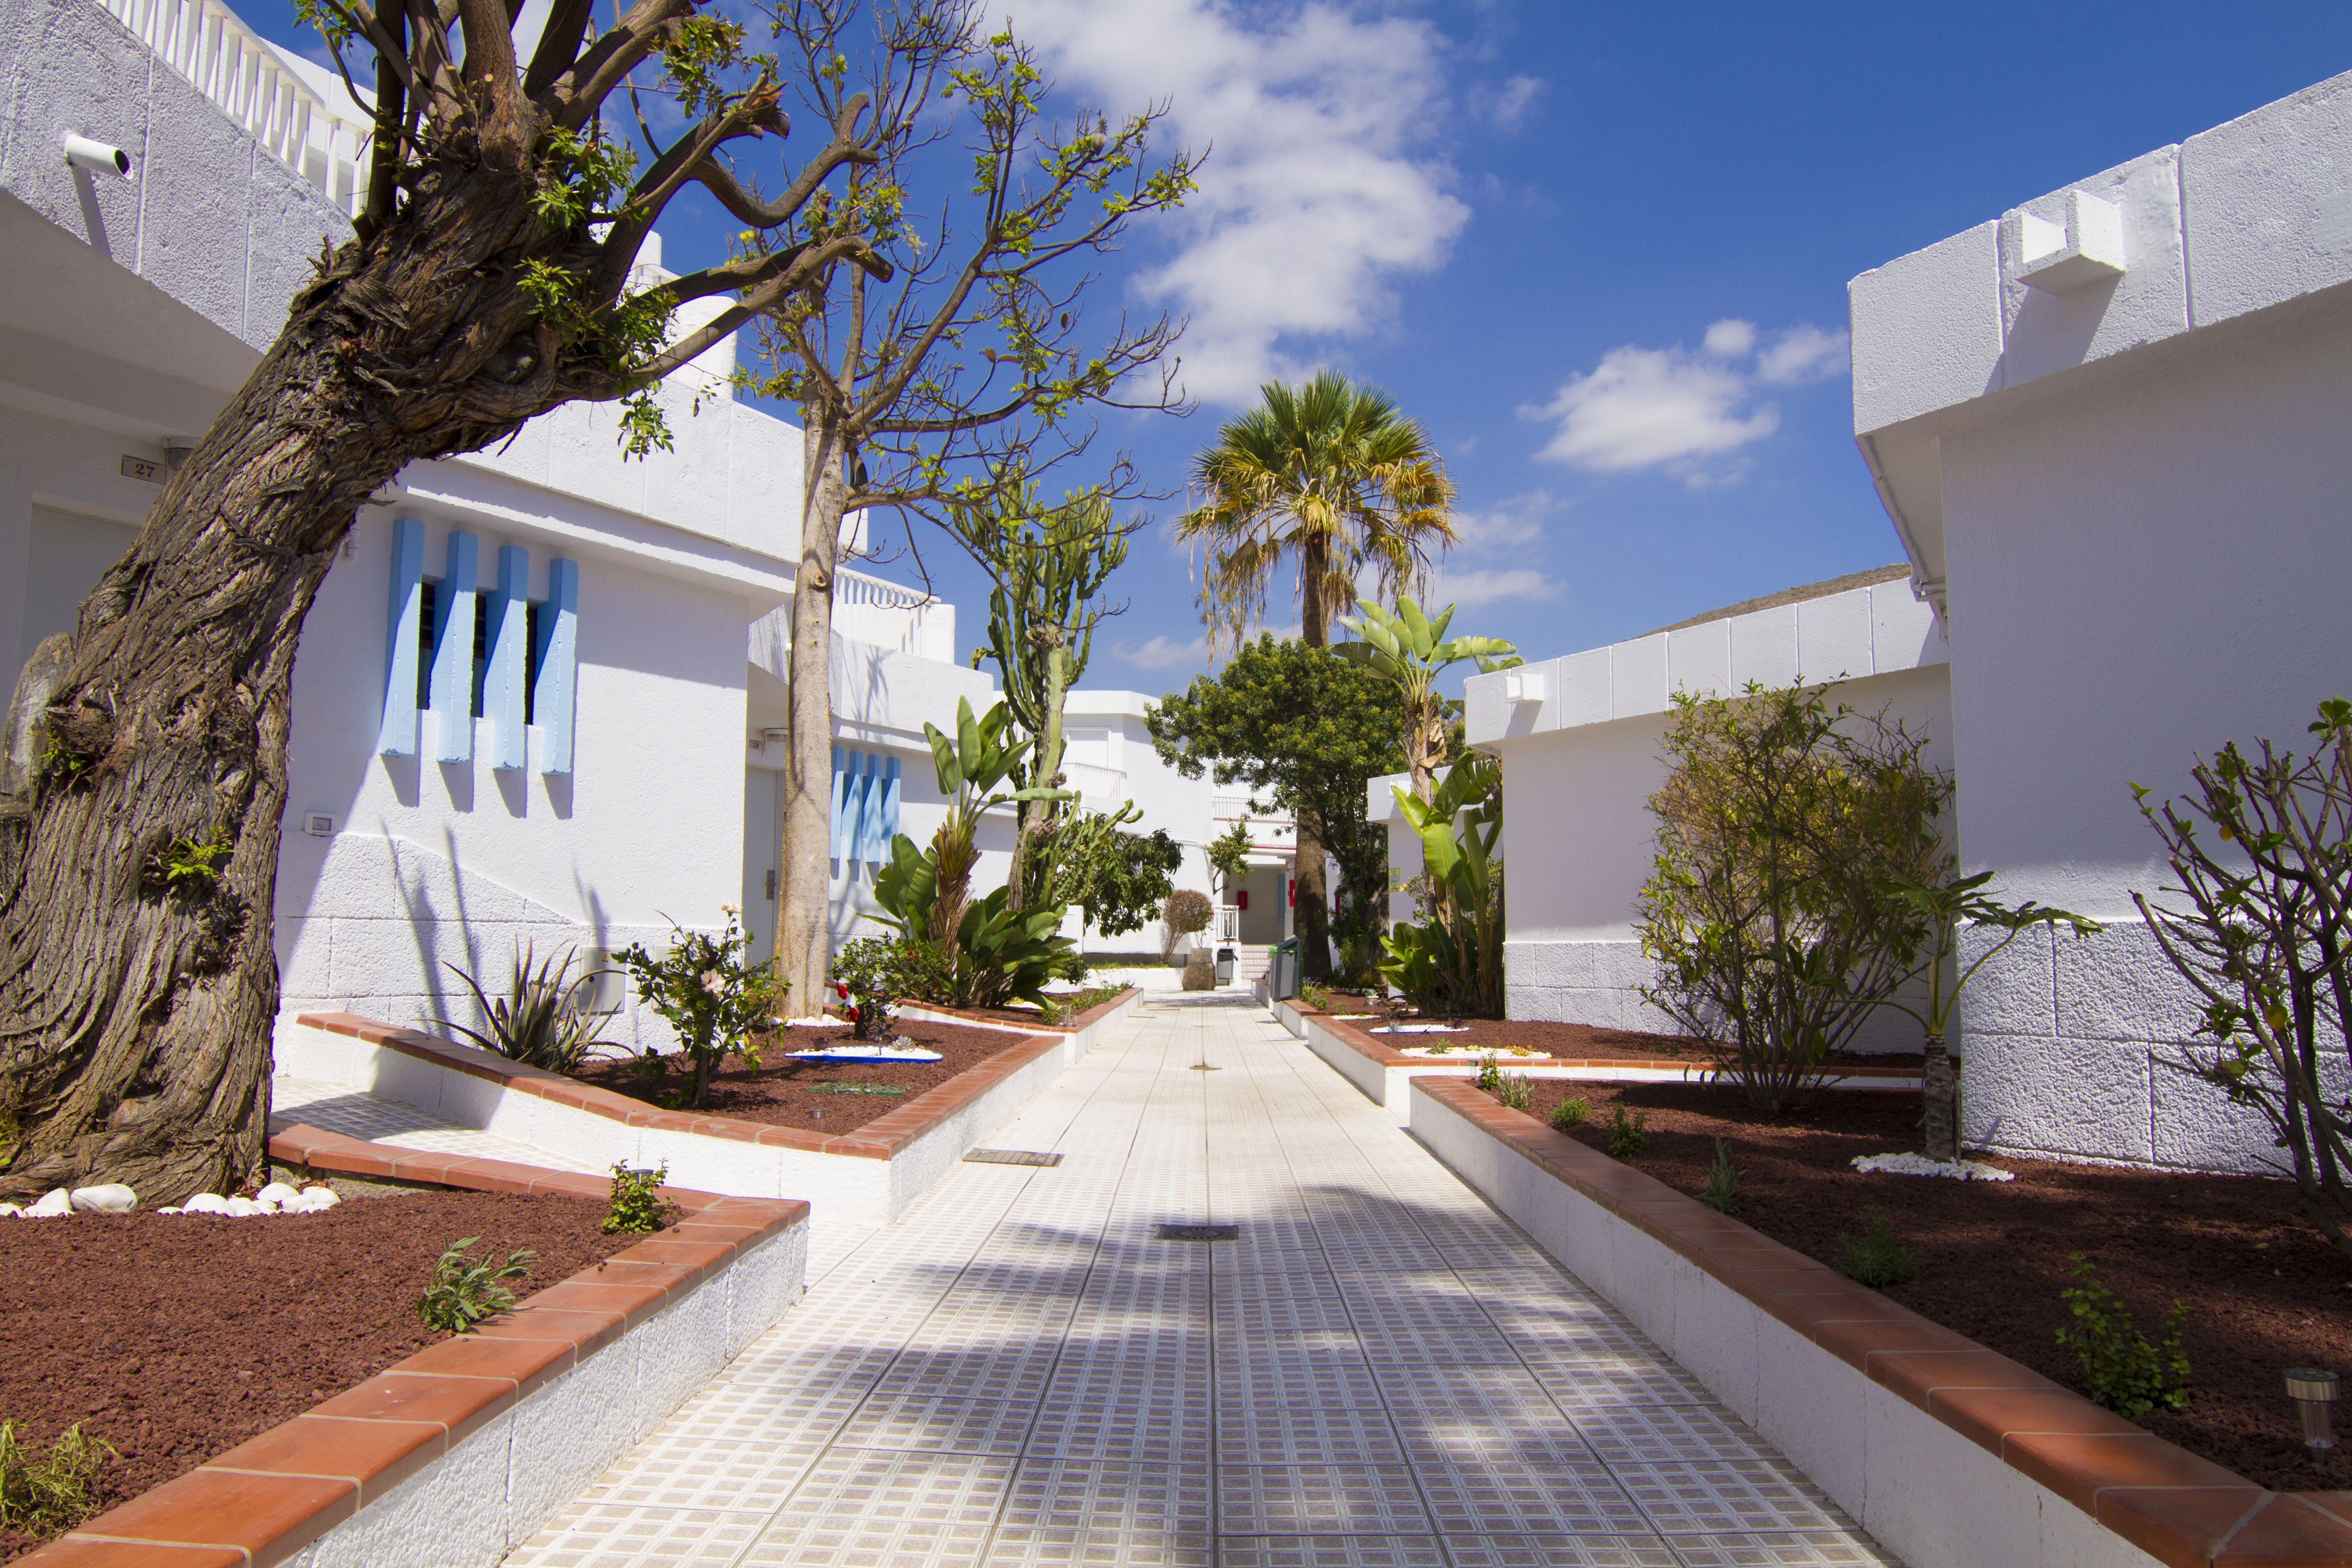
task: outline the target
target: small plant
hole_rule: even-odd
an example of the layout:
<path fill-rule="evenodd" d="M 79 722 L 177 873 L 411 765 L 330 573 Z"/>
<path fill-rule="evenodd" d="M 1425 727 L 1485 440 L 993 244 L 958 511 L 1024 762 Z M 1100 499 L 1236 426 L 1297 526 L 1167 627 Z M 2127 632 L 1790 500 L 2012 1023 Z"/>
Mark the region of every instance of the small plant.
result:
<path fill-rule="evenodd" d="M 1331 1009 L 1331 995 L 1328 990 L 1320 985 L 1310 983 L 1301 983 L 1298 994 L 1300 1000 L 1316 1012 L 1328 1013 Z"/>
<path fill-rule="evenodd" d="M 167 889 L 208 888 L 219 876 L 223 864 L 232 853 L 233 844 L 225 832 L 217 831 L 211 837 L 200 841 L 192 836 L 175 839 L 151 856 L 148 868 L 152 879 Z"/>
<path fill-rule="evenodd" d="M 102 1464 L 120 1456 L 110 1443 L 83 1436 L 80 1422 L 71 1426 L 41 1454 L 17 1439 L 13 1423 L 0 1423 L 0 1529 L 19 1531 L 37 1538 L 58 1535 L 89 1519 L 99 1508 L 98 1475 Z"/>
<path fill-rule="evenodd" d="M 1738 1194 L 1742 1173 L 1730 1162 L 1730 1149 L 1727 1140 L 1719 1137 L 1715 1140 L 1715 1158 L 1706 1181 L 1699 1195 L 1701 1203 L 1727 1216 L 1736 1215 L 1740 1208 Z"/>
<path fill-rule="evenodd" d="M 1646 1148 L 1647 1110 L 1636 1110 L 1630 1119 L 1622 1103 L 1613 1106 L 1612 1119 L 1607 1132 L 1607 1151 L 1612 1158 L 1627 1161 L 1639 1157 Z"/>
<path fill-rule="evenodd" d="M 1499 1080 L 1495 1092 L 1495 1099 L 1505 1108 L 1521 1110 L 1528 1110 L 1532 1100 L 1532 1082 L 1525 1074 L 1511 1073 L 1499 1075 Z"/>
<path fill-rule="evenodd" d="M 691 1081 L 682 1099 L 686 1106 L 701 1107 L 710 1080 L 724 1055 L 736 1052 L 755 1070 L 759 1065 L 759 1047 L 750 1032 L 766 1027 L 784 997 L 784 986 L 769 965 L 746 965 L 741 958 L 749 939 L 739 929 L 735 906 L 722 905 L 726 925 L 718 936 L 685 931 L 673 921 L 672 944 L 657 956 L 637 942 L 614 957 L 629 974 L 642 1000 L 674 1028 L 690 1064 Z"/>
<path fill-rule="evenodd" d="M 1490 1052 L 1478 1058 L 1478 1068 L 1475 1083 L 1479 1090 L 1491 1094 L 1496 1093 L 1501 1087 L 1502 1076 L 1495 1056 Z"/>
<path fill-rule="evenodd" d="M 855 1037 L 866 1041 L 890 1038 L 898 1001 L 924 995 L 925 964 L 919 943 L 905 937 L 861 937 L 845 945 L 831 964 L 830 975 L 852 1009 Z"/>
<path fill-rule="evenodd" d="M 2069 1254 L 2073 1274 L 2079 1283 L 2063 1289 L 2061 1296 L 2076 1324 L 2056 1331 L 2058 1343 L 2074 1351 L 2082 1363 L 2091 1399 L 2131 1420 L 2155 1409 L 2176 1410 L 2188 1405 L 2189 1367 L 2181 1338 L 2186 1305 L 2175 1300 L 2166 1318 L 2161 1342 L 2153 1344 L 2102 1283 L 2083 1253 Z"/>
<path fill-rule="evenodd" d="M 417 1302 L 418 1315 L 428 1327 L 454 1333 L 466 1333 L 482 1320 L 511 1309 L 516 1299 L 507 1283 L 523 1279 L 537 1254 L 530 1249 L 515 1249 L 499 1265 L 487 1255 L 478 1261 L 467 1255 L 481 1238 L 470 1236 L 452 1243 L 436 1260 L 430 1283 Z"/>
<path fill-rule="evenodd" d="M 1922 1260 L 1917 1253 L 1901 1245 L 1885 1214 L 1874 1205 L 1864 1209 L 1864 1233 L 1858 1240 L 1841 1233 L 1837 1238 L 1841 1250 L 1837 1267 L 1842 1274 L 1867 1287 L 1880 1289 L 1910 1282 L 1921 1271 Z"/>
<path fill-rule="evenodd" d="M 1554 1109 L 1550 1117 L 1550 1125 L 1557 1130 L 1567 1131 L 1585 1124 L 1590 1118 L 1591 1107 L 1589 1101 L 1580 1097 L 1569 1097 L 1561 1100 Z"/>
<path fill-rule="evenodd" d="M 571 977 L 574 949 L 533 966 L 535 950 L 527 943 L 515 957 L 507 995 L 492 1003 L 473 976 L 452 963 L 447 965 L 473 992 L 489 1026 L 487 1035 L 445 1019 L 443 1026 L 498 1054 L 530 1066 L 567 1074 L 576 1070 L 596 1040 L 597 1016 L 579 1007 L 581 988 L 591 986 L 602 970 Z"/>
<path fill-rule="evenodd" d="M 667 1161 L 654 1170 L 635 1170 L 617 1161 L 612 1168 L 613 1179 L 608 1214 L 601 1227 L 606 1235 L 638 1234 L 662 1229 L 668 1222 L 670 1205 L 659 1196 L 659 1188 L 667 1182 Z"/>

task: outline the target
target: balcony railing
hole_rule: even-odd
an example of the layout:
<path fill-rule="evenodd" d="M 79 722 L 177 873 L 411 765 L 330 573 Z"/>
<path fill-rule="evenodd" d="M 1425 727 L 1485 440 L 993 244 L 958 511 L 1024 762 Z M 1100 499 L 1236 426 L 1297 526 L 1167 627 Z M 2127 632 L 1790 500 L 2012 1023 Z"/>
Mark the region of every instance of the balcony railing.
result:
<path fill-rule="evenodd" d="M 956 661 L 954 605 L 919 591 L 844 569 L 836 573 L 833 599 L 833 626 L 843 637 L 874 646 L 899 650 L 946 662 Z"/>
<path fill-rule="evenodd" d="M 355 216 L 363 198 L 362 171 L 373 125 L 353 105 L 330 103 L 292 71 L 278 55 L 218 0 L 103 0 L 107 10 L 271 153 L 320 190 L 347 216 Z"/>
<path fill-rule="evenodd" d="M 1231 942 L 1238 941 L 1239 910 L 1236 905 L 1223 904 L 1216 907 L 1215 937 L 1219 942 Z"/>

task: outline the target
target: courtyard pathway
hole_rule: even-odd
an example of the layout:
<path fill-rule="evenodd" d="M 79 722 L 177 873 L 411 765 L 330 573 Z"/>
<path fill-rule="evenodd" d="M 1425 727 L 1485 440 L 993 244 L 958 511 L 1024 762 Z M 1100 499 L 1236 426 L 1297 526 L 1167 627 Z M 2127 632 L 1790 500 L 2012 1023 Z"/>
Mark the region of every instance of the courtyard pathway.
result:
<path fill-rule="evenodd" d="M 819 1236 L 807 1297 L 673 1418 L 508 1561 L 512 1568 L 910 1568 L 964 1563 L 1215 1564 L 1244 1568 L 1893 1563 L 1795 1469 L 1257 1008 L 1214 995 L 1156 998 L 992 1141 L 1000 1149 L 1061 1152 L 1058 1168 L 965 1163 L 893 1226 Z M 1161 1239 L 1167 1226 L 1235 1226 L 1231 1240 Z"/>

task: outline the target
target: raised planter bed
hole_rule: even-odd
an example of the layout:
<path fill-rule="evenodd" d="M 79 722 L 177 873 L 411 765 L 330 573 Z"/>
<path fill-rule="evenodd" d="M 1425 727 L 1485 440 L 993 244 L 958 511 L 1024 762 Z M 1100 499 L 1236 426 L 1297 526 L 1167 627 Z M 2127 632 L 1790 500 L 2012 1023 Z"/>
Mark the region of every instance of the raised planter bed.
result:
<path fill-rule="evenodd" d="M 2244 1568 L 2352 1564 L 2352 1493 L 2274 1493 L 2155 1436 L 2045 1377 L 1622 1164 L 1453 1079 L 1420 1076 L 1410 1085 L 1412 1132 L 1590 1287 L 1604 1296 L 1913 1568 Z"/>
<path fill-rule="evenodd" d="M 774 1321 L 801 1292 L 807 1205 L 671 1190 L 686 1219 L 537 1294 L 505 1318 L 438 1343 L 112 1510 L 17 1561 L 39 1568 L 261 1568 L 293 1561 L 307 1568 L 486 1568 L 505 1557 Z M 400 1150 L 395 1173 L 379 1146 L 297 1126 L 272 1137 L 272 1159 L 314 1173 L 391 1176 L 437 1186 L 605 1197 L 609 1184 L 593 1176 Z M 191 1225 L 268 1226 L 303 1222 L 293 1218 L 189 1219 Z"/>
<path fill-rule="evenodd" d="M 1458 1058 L 1410 1056 L 1387 1041 L 1405 1037 L 1374 1037 L 1355 1022 L 1320 1013 L 1294 999 L 1271 1003 L 1275 1016 L 1312 1051 L 1375 1103 L 1396 1110 L 1402 1122 L 1408 1105 L 1408 1084 L 1418 1076 L 1471 1079 L 1479 1069 L 1476 1054 L 1466 1052 Z M 1697 1055 L 1679 1058 L 1614 1056 L 1580 1058 L 1498 1058 L 1499 1066 L 1534 1079 L 1676 1083 L 1699 1083 L 1710 1080 L 1713 1069 Z M 1843 1088 L 1916 1090 L 1920 1084 L 1916 1065 L 1888 1067 L 1855 1066 L 1840 1068 Z"/>
<path fill-rule="evenodd" d="M 1078 1017 L 1067 1030 L 1034 1035 L 848 1132 L 825 1133 L 689 1111 L 668 1110 L 426 1034 L 344 1014 L 303 1015 L 280 1026 L 275 1043 L 277 1070 L 288 1076 L 343 1085 L 408 1104 L 441 1120 L 601 1167 L 618 1163 L 646 1169 L 667 1161 L 673 1183 L 703 1191 L 748 1196 L 807 1199 L 822 1215 L 860 1223 L 886 1222 L 1034 1098 L 1064 1067 L 1079 1058 L 1142 997 L 1132 991 Z"/>

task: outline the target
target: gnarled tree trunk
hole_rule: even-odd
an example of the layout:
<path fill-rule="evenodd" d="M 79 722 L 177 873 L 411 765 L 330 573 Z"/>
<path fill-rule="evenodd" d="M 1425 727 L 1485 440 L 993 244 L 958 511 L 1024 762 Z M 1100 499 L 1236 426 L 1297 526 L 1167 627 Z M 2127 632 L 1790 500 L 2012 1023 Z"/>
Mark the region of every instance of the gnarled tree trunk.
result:
<path fill-rule="evenodd" d="M 274 346 L 165 488 L 138 541 L 84 604 L 63 670 L 34 728 L 35 771 L 0 806 L 0 1115 L 22 1130 L 0 1173 L 0 1198 L 95 1180 L 130 1184 L 149 1205 L 232 1184 L 254 1170 L 265 1145 L 270 1033 L 278 1004 L 273 908 L 292 672 L 301 624 L 361 502 L 413 459 L 480 448 L 554 404 L 608 387 L 601 361 L 563 362 L 513 280 L 524 256 L 577 260 L 591 240 L 553 241 L 534 220 L 527 176 L 483 158 L 460 170 L 442 162 L 419 171 L 400 220 L 324 258 Z"/>
<path fill-rule="evenodd" d="M 802 549 L 793 603 L 791 665 L 787 672 L 790 738 L 782 819 L 777 954 L 779 973 L 790 985 L 786 1007 L 793 1016 L 813 1016 L 822 1010 L 831 955 L 829 894 L 831 805 L 830 616 L 848 486 L 845 443 L 838 416 L 827 403 L 814 401 L 804 406 L 805 472 Z"/>

